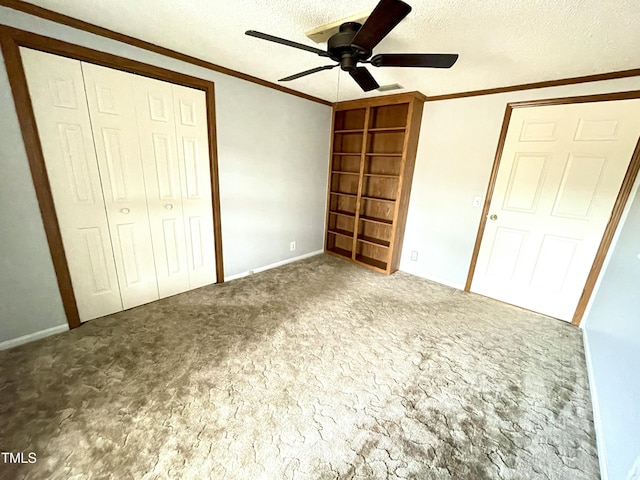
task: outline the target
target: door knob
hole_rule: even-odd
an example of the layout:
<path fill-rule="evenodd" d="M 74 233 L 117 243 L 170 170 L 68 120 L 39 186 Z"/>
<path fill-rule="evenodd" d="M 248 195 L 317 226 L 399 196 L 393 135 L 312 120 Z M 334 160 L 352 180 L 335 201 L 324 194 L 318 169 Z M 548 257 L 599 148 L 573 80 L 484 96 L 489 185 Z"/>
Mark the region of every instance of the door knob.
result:
<path fill-rule="evenodd" d="M 129 214 L 130 213 L 130 209 L 128 208 L 122 208 L 121 211 L 121 213 L 125 214 Z"/>
<path fill-rule="evenodd" d="M 492 214 L 489 218 L 491 218 L 489 219 L 493 221 L 497 220 L 498 216 L 496 214 Z"/>
<path fill-rule="evenodd" d="M 167 210 L 171 210 L 173 209 L 173 205 L 171 204 L 166 204 L 165 207 Z"/>

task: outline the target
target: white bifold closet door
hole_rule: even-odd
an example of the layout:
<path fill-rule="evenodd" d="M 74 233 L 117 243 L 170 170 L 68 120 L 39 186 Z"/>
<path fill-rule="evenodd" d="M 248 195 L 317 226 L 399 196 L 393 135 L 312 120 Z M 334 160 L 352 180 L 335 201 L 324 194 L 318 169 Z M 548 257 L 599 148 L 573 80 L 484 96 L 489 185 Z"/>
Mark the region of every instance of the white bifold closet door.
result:
<path fill-rule="evenodd" d="M 21 53 L 33 107 L 60 230 L 80 317 L 85 320 L 113 313 L 123 309 L 112 250 L 111 241 L 99 171 L 95 151 L 80 62 L 22 48 Z"/>
<path fill-rule="evenodd" d="M 143 77 L 136 76 L 132 78 L 134 85 L 135 106 L 142 156 L 147 202 L 159 292 L 162 297 L 182 292 L 190 288 L 182 204 L 180 164 L 178 160 L 174 121 L 172 86 L 168 83 Z"/>
<path fill-rule="evenodd" d="M 132 307 L 214 282 L 216 278 L 205 94 L 201 91 L 45 53 L 21 49 L 64 245 L 82 321 Z M 60 123 L 69 112 L 51 113 L 57 97 L 72 95 L 61 89 L 70 84 L 80 113 L 72 113 L 74 128 L 83 133 L 81 148 L 75 145 L 75 164 L 66 157 L 69 141 L 61 133 Z M 76 226 L 80 207 L 69 189 L 69 179 L 77 177 L 91 185 L 95 200 L 86 216 L 99 227 Z M 97 293 L 107 299 L 105 284 L 111 286 L 112 302 L 96 302 Z M 87 227 L 93 229 L 92 244 L 85 239 Z M 103 279 L 100 284 L 91 276 Z"/>
<path fill-rule="evenodd" d="M 132 82 L 133 76 L 122 72 L 90 64 L 82 64 L 87 99 L 105 202 L 106 210 L 123 305 L 124 309 L 159 299 L 159 294 L 152 244 L 146 193 Z"/>
<path fill-rule="evenodd" d="M 183 182 L 182 186 L 185 229 L 187 234 L 187 250 L 190 285 L 192 289 L 216 282 L 212 207 L 211 174 L 209 164 L 209 153 L 206 96 L 203 91 L 176 85 L 172 85 L 178 149 L 178 156 Z"/>

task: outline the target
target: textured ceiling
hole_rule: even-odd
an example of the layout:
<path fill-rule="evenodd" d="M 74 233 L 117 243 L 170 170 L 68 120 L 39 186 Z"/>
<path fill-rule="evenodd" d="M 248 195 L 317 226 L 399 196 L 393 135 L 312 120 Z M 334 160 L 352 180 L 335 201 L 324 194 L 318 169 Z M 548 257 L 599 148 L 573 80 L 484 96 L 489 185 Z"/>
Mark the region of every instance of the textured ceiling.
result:
<path fill-rule="evenodd" d="M 407 0 L 414 10 L 377 47 L 373 53 L 460 53 L 459 61 L 450 70 L 368 67 L 380 85 L 399 83 L 409 91 L 418 90 L 429 96 L 594 74 L 640 67 L 640 1 L 633 0 Z M 378 0 L 167 0 L 30 0 L 35 4 L 125 34 L 273 82 L 282 77 L 328 63 L 326 59 L 313 54 L 245 36 L 244 31 L 252 29 L 322 48 L 305 37 L 305 32 L 319 26 L 363 11 L 372 10 Z M 364 95 L 346 73 L 334 69 L 282 84 L 292 89 L 332 101 L 380 94 L 374 91 Z"/>

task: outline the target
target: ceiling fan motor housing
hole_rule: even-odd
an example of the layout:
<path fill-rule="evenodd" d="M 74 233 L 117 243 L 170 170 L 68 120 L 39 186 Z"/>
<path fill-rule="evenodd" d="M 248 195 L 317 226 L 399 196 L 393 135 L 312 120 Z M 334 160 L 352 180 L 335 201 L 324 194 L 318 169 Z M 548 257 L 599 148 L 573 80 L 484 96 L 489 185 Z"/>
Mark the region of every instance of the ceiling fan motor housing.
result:
<path fill-rule="evenodd" d="M 339 27 L 339 32 L 330 37 L 327 43 L 327 48 L 330 58 L 340 63 L 340 68 L 345 71 L 354 71 L 357 66 L 357 62 L 365 60 L 371 55 L 371 51 L 357 50 L 352 46 L 352 41 L 356 34 L 362 26 L 359 22 L 346 22 Z"/>

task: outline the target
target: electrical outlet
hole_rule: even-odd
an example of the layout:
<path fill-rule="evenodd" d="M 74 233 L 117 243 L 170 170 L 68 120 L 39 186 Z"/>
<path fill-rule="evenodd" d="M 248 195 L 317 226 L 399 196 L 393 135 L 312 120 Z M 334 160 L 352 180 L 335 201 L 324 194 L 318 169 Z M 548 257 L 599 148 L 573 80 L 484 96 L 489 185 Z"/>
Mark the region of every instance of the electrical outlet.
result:
<path fill-rule="evenodd" d="M 476 208 L 481 206 L 482 202 L 482 196 L 474 196 L 472 204 L 472 206 Z"/>
<path fill-rule="evenodd" d="M 296 250 L 296 242 L 294 241 L 293 240 L 290 244 L 290 251 L 292 251 L 292 252 Z"/>
<path fill-rule="evenodd" d="M 418 252 L 416 251 L 412 251 L 411 254 L 411 260 L 413 261 L 417 261 L 418 257 Z"/>

